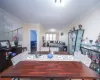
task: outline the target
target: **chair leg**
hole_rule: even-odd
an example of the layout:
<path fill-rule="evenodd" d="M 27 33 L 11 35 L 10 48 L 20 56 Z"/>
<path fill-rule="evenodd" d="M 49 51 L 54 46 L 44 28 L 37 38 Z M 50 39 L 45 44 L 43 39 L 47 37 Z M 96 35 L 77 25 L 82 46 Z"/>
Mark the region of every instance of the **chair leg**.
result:
<path fill-rule="evenodd" d="M 16 78 L 19 80 L 20 80 L 20 78 Z"/>
<path fill-rule="evenodd" d="M 11 80 L 20 80 L 20 78 L 14 78 Z"/>
<path fill-rule="evenodd" d="M 52 78 L 48 79 L 51 80 L 55 80 Z"/>
<path fill-rule="evenodd" d="M 19 80 L 16 78 L 12 78 L 12 80 L 17 80 L 15 79 Z"/>

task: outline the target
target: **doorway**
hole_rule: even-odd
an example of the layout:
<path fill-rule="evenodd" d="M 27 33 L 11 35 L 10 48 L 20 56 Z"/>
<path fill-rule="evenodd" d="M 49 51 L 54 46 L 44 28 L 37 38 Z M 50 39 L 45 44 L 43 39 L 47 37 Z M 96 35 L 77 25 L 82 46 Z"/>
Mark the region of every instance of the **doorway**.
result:
<path fill-rule="evenodd" d="M 30 45 L 31 49 L 30 47 L 31 51 L 32 52 L 37 51 L 37 34 L 35 30 L 30 30 Z"/>

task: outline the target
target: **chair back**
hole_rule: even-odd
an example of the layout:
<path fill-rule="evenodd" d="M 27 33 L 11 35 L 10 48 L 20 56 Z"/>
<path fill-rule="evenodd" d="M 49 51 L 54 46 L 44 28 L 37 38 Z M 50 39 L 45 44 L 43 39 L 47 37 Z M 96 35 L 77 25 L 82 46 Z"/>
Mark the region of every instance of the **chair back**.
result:
<path fill-rule="evenodd" d="M 74 57 L 83 63 L 87 66 L 89 67 L 91 63 L 91 59 L 87 56 L 89 55 L 85 55 L 81 54 L 81 51 L 76 52 L 74 53 Z"/>
<path fill-rule="evenodd" d="M 15 65 L 19 62 L 25 60 L 26 60 L 27 56 L 29 55 L 27 50 L 26 52 L 25 50 L 25 52 L 19 54 L 12 58 L 11 59 L 13 65 Z"/>
<path fill-rule="evenodd" d="M 85 56 L 84 60 L 84 64 L 89 67 L 90 67 L 92 60 L 87 56 Z"/>

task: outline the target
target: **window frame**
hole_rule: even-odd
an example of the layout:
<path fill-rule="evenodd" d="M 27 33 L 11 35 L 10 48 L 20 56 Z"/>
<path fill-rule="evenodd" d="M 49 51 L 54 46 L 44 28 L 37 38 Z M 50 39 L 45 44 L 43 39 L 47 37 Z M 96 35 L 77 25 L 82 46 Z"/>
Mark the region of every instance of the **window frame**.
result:
<path fill-rule="evenodd" d="M 57 34 L 56 33 L 47 33 L 45 34 L 45 39 L 46 41 L 56 41 L 57 38 Z M 52 35 L 51 39 L 50 39 L 50 35 Z M 48 39 L 47 39 L 47 35 L 48 35 Z M 54 37 L 55 36 L 55 37 Z M 55 39 L 54 39 L 55 38 Z"/>

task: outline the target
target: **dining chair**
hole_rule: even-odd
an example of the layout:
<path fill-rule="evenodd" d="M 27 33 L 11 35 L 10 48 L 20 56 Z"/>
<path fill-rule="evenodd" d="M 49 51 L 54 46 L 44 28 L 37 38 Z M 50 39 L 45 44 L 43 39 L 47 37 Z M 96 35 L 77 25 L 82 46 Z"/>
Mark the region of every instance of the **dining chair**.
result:
<path fill-rule="evenodd" d="M 21 53 L 12 58 L 11 59 L 13 65 L 15 65 L 19 62 L 25 60 L 27 55 L 29 55 L 25 52 L 24 52 L 22 53 Z"/>
<path fill-rule="evenodd" d="M 26 58 L 28 54 L 29 56 L 28 51 L 25 51 L 21 53 L 12 58 L 11 57 L 11 61 L 13 65 L 13 66 L 17 64 L 17 63 L 26 59 Z M 22 79 L 16 78 L 12 78 L 12 80 L 20 80 Z M 29 80 L 31 79 L 26 79 Z"/>
<path fill-rule="evenodd" d="M 89 67 L 92 61 L 91 60 L 88 56 L 89 55 L 85 55 L 81 54 L 81 51 L 77 51 L 79 52 L 74 52 L 74 57 L 78 59 L 79 61 L 83 63 L 87 66 Z"/>

